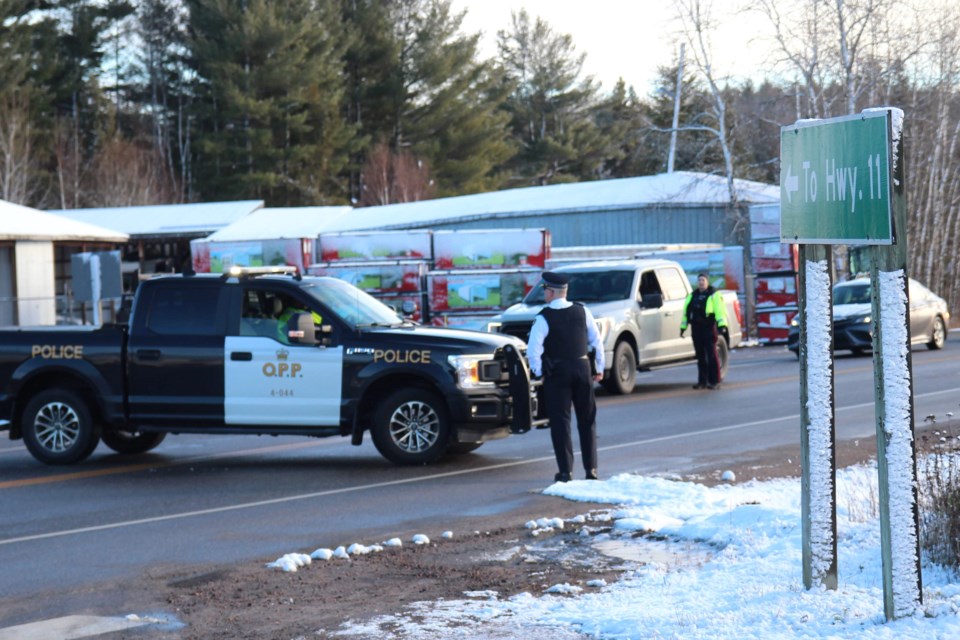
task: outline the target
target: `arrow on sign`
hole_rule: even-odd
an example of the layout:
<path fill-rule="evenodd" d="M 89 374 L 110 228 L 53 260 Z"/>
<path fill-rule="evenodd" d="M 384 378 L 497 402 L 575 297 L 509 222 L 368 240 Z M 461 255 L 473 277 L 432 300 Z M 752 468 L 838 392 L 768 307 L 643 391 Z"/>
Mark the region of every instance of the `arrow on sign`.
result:
<path fill-rule="evenodd" d="M 784 186 L 788 199 L 788 203 L 792 203 L 792 192 L 799 191 L 799 183 L 798 176 L 792 174 L 792 165 L 788 165 L 787 173 Z"/>

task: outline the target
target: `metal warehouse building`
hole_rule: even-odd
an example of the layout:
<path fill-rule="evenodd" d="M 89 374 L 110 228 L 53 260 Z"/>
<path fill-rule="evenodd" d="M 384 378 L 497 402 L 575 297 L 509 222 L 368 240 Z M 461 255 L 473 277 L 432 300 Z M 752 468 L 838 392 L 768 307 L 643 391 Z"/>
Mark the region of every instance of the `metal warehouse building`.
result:
<path fill-rule="evenodd" d="M 749 247 L 751 240 L 749 220 L 762 208 L 779 212 L 779 187 L 750 181 L 736 180 L 737 210 L 731 212 L 728 205 L 730 199 L 726 178 L 687 171 L 650 176 L 525 188 L 417 202 L 362 208 L 329 224 L 325 231 L 351 231 L 381 229 L 456 229 L 549 228 L 554 247 L 643 244 L 712 243 Z"/>

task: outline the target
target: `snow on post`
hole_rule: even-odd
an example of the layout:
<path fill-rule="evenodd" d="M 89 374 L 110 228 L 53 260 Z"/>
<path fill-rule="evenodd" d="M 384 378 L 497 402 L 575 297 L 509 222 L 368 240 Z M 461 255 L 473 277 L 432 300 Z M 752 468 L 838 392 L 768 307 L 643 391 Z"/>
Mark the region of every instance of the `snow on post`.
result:
<path fill-rule="evenodd" d="M 806 260 L 805 265 L 805 303 L 803 313 L 803 328 L 805 332 L 806 362 L 805 430 L 807 463 L 804 470 L 808 493 L 805 503 L 809 505 L 803 517 L 808 540 L 809 567 L 805 566 L 809 573 L 810 583 L 814 579 L 831 588 L 836 588 L 836 521 L 834 471 L 833 385 L 831 281 L 827 260 Z"/>
<path fill-rule="evenodd" d="M 885 453 L 882 457 L 886 464 L 886 498 L 889 524 L 881 527 L 881 534 L 889 538 L 889 558 L 884 557 L 884 564 L 888 564 L 893 602 L 893 617 L 897 618 L 912 615 L 921 604 L 918 550 L 916 472 L 914 453 L 912 407 L 912 387 L 909 354 L 907 283 L 904 270 L 888 272 L 880 271 L 877 276 L 879 287 L 883 392 L 883 412 L 880 425 Z M 881 503 L 885 493 L 881 487 Z"/>

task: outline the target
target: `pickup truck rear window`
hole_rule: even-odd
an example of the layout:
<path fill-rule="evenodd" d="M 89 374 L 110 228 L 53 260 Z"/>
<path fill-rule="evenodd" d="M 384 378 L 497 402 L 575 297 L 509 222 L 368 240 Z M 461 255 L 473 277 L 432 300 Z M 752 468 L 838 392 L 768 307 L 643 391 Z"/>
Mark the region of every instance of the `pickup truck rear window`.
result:
<path fill-rule="evenodd" d="M 218 325 L 216 320 L 218 297 L 215 291 L 208 287 L 164 287 L 154 292 L 146 324 L 147 329 L 157 334 L 170 335 L 214 335 L 218 333 Z"/>

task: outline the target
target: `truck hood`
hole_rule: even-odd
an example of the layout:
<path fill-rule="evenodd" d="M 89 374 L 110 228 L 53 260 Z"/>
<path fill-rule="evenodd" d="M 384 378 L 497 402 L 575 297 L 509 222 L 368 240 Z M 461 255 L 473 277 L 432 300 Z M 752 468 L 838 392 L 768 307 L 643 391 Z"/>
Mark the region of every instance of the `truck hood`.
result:
<path fill-rule="evenodd" d="M 463 353 L 492 352 L 509 344 L 519 349 L 525 349 L 525 344 L 520 339 L 503 334 L 438 327 L 416 326 L 406 326 L 404 327 L 385 328 L 376 327 L 363 329 L 364 333 L 405 346 L 419 346 L 423 348 L 441 348 L 451 351 L 459 351 Z"/>
<path fill-rule="evenodd" d="M 528 305 L 521 302 L 510 307 L 501 314 L 493 319 L 501 322 L 522 321 L 527 320 L 532 321 L 545 305 Z M 618 300 L 616 301 L 597 303 L 588 303 L 584 305 L 589 308 L 594 317 L 598 318 L 615 315 L 619 310 L 623 308 L 624 300 Z"/>

